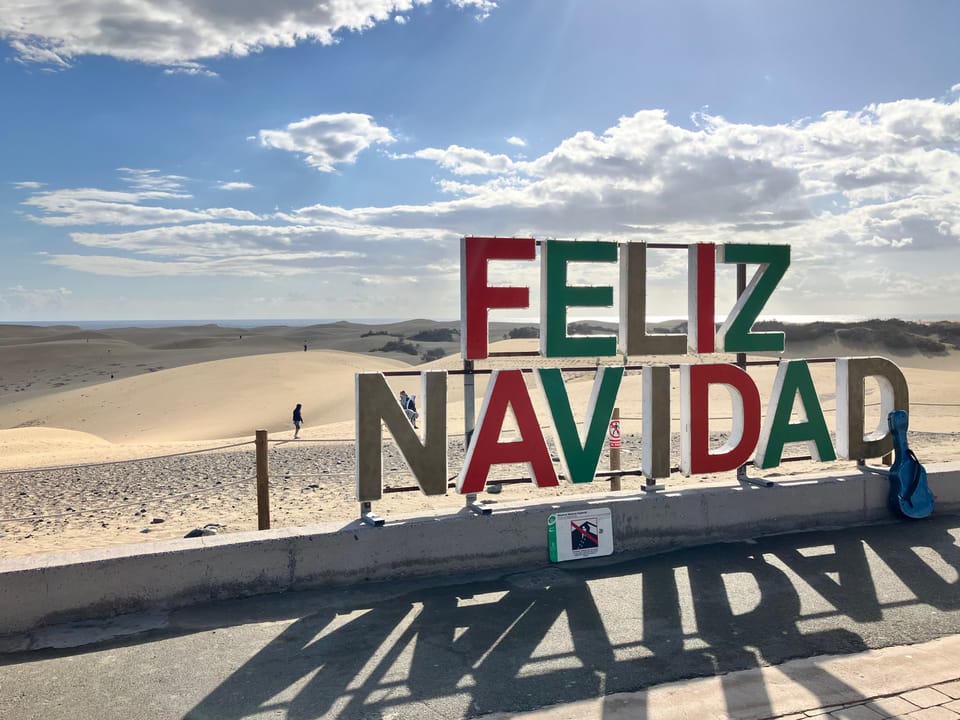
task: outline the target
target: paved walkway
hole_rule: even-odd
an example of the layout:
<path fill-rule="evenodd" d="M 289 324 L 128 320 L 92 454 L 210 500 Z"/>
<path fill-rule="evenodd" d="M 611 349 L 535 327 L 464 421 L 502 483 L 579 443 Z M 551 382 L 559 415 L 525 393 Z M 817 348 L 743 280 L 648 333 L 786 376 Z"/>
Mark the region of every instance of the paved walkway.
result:
<path fill-rule="evenodd" d="M 896 523 L 767 537 L 648 556 L 520 569 L 514 571 L 289 593 L 206 603 L 165 612 L 40 629 L 0 646 L 0 720 L 174 720 L 443 720 L 461 718 L 548 720 L 756 720 L 819 717 L 851 720 L 896 717 L 930 720 L 960 717 L 960 516 L 939 516 L 920 523 Z"/>
<path fill-rule="evenodd" d="M 878 720 L 884 718 L 908 718 L 912 720 L 948 720 L 960 717 L 960 635 L 915 645 L 887 648 L 843 656 L 825 656 L 792 661 L 780 665 L 736 672 L 721 676 L 669 683 L 633 693 L 622 693 L 595 700 L 571 703 L 526 713 L 491 715 L 489 719 L 514 718 L 521 720 L 683 720 L 805 720 L 809 718 L 836 720 Z"/>

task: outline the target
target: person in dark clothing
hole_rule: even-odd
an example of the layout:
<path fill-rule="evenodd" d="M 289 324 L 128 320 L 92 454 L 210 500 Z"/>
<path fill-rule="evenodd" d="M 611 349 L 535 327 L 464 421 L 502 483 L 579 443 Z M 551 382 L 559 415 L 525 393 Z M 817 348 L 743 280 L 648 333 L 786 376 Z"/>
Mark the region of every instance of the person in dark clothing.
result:
<path fill-rule="evenodd" d="M 417 412 L 415 400 L 415 395 L 411 394 L 408 398 L 405 408 L 404 407 L 407 416 L 414 428 L 417 428 L 417 421 L 419 417 L 419 413 Z"/>
<path fill-rule="evenodd" d="M 294 409 L 292 417 L 295 430 L 294 439 L 298 439 L 299 432 L 303 421 L 301 410 L 302 406 L 299 402 Z"/>

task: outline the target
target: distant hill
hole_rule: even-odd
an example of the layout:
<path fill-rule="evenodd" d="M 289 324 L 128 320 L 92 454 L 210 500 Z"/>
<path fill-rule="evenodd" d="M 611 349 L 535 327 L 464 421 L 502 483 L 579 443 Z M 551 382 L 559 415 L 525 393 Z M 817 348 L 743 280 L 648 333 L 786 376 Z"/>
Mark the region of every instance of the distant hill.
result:
<path fill-rule="evenodd" d="M 944 321 L 924 323 L 894 319 L 873 319 L 864 321 L 848 323 L 832 322 L 817 322 L 805 324 L 792 324 L 775 321 L 756 322 L 754 331 L 783 331 L 788 344 L 798 344 L 835 341 L 847 347 L 866 350 L 886 350 L 896 354 L 907 354 L 918 353 L 929 356 L 947 355 L 950 350 L 960 349 L 960 323 Z"/>

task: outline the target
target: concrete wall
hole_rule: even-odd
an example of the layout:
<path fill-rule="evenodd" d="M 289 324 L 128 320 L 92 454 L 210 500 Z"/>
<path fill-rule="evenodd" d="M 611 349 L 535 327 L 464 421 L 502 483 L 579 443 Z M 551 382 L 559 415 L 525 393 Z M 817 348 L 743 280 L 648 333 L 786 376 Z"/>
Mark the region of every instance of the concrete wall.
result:
<path fill-rule="evenodd" d="M 855 470 L 843 476 L 794 476 L 768 488 L 721 484 L 647 495 L 604 494 L 539 504 L 498 504 L 491 515 L 456 514 L 390 518 L 384 527 L 332 524 L 154 543 L 0 561 L 0 636 L 21 634 L 52 624 L 102 619 L 128 613 L 169 609 L 207 600 L 486 569 L 547 564 L 547 518 L 551 513 L 597 506 L 611 508 L 615 553 L 651 551 L 806 529 L 853 525 L 889 520 L 886 476 Z M 937 497 L 937 513 L 960 512 L 960 462 L 927 466 L 929 485 Z"/>

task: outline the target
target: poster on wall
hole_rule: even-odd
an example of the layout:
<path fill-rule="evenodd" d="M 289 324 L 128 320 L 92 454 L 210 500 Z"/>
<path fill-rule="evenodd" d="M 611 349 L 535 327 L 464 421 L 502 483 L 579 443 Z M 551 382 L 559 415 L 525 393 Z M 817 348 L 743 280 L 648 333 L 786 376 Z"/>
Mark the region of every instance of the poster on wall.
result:
<path fill-rule="evenodd" d="M 548 518 L 548 544 L 550 561 L 557 562 L 609 555 L 613 554 L 613 538 L 611 512 L 609 508 L 593 508 L 552 514 Z"/>

